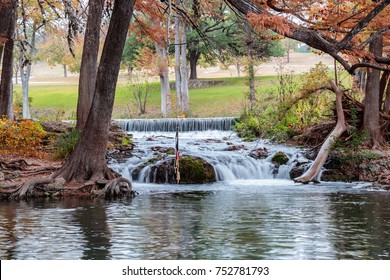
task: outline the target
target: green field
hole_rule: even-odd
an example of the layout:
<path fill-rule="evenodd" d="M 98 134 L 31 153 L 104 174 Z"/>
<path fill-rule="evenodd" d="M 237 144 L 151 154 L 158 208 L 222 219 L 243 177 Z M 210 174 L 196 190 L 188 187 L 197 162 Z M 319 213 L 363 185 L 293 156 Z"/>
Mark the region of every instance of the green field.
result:
<path fill-rule="evenodd" d="M 198 117 L 237 116 L 243 112 L 247 102 L 245 96 L 248 91 L 248 86 L 245 78 L 217 78 L 224 83 L 212 87 L 196 89 L 190 89 L 190 100 L 191 116 Z M 29 95 L 32 99 L 31 106 L 32 117 L 43 120 L 61 118 L 71 119 L 75 117 L 77 102 L 77 84 L 65 84 L 31 84 L 29 88 Z M 146 118 L 161 117 L 160 110 L 160 90 L 159 83 L 151 83 L 151 94 L 146 106 L 147 114 L 142 116 L 139 115 L 137 109 L 131 100 L 132 96 L 130 92 L 128 83 L 120 82 L 117 87 L 114 107 L 113 118 Z M 278 79 L 274 76 L 256 77 L 257 92 L 259 97 L 265 93 L 268 95 L 274 91 Z M 21 93 L 21 86 L 15 85 L 14 89 L 17 94 Z M 173 117 L 177 116 L 175 112 L 171 116 Z M 172 97 L 176 93 L 172 91 Z"/>

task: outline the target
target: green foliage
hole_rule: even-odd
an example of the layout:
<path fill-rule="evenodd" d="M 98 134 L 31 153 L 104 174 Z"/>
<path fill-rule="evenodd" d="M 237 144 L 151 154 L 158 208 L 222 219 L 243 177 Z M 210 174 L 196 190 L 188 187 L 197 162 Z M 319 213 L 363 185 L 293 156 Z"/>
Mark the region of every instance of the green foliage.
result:
<path fill-rule="evenodd" d="M 77 144 L 80 138 L 80 132 L 74 128 L 74 129 L 69 130 L 68 132 L 61 135 L 54 141 L 53 146 L 53 150 L 52 154 L 54 159 L 63 159 L 65 158 L 73 151 Z"/>
<path fill-rule="evenodd" d="M 140 76 L 134 75 L 133 74 L 131 81 L 128 85 L 128 90 L 129 94 L 128 97 L 131 102 L 135 105 L 139 113 L 139 115 L 142 115 L 146 113 L 146 106 L 151 94 L 151 85 L 146 78 L 142 80 Z"/>
<path fill-rule="evenodd" d="M 20 119 L 22 118 L 23 102 L 23 97 L 22 92 L 16 91 L 18 92 L 13 92 L 14 104 L 13 102 L 14 110 L 14 114 L 16 119 Z M 31 108 L 32 99 L 33 101 L 32 97 L 29 97 L 29 105 Z"/>
<path fill-rule="evenodd" d="M 43 129 L 40 123 L 30 120 L 12 121 L 8 119 L 4 118 L 0 120 L 0 152 L 11 153 L 22 155 L 35 156 L 42 156 L 41 148 L 43 140 L 46 136 L 46 133 Z"/>
<path fill-rule="evenodd" d="M 329 70 L 324 64 L 320 63 L 310 70 L 310 72 L 301 77 L 293 74 L 295 73 L 287 69 L 283 63 L 279 63 L 277 68 L 278 78 L 278 83 L 274 90 L 276 97 L 274 95 L 274 105 L 269 101 L 260 100 L 256 109 L 244 113 L 240 118 L 240 122 L 236 124 L 235 128 L 238 134 L 244 138 L 265 137 L 282 142 L 292 137 L 305 128 L 324 119 L 328 115 L 332 115 L 331 104 L 333 104 L 328 101 L 332 99 L 328 92 L 319 93 L 315 90 L 322 86 L 327 85 L 328 81 Z M 261 102 L 268 104 L 268 108 L 261 107 Z"/>

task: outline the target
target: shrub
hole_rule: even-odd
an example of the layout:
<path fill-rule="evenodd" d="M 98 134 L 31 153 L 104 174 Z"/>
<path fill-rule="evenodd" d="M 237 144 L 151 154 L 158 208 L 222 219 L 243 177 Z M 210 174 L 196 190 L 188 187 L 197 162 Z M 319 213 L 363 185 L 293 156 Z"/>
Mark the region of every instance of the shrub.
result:
<path fill-rule="evenodd" d="M 3 117 L 0 121 L 0 148 L 1 152 L 13 153 L 16 154 L 32 156 L 42 156 L 41 146 L 42 148 L 42 143 L 47 134 L 43 129 L 40 123 L 30 120 L 12 121 Z"/>
<path fill-rule="evenodd" d="M 73 151 L 77 144 L 80 138 L 80 132 L 74 128 L 68 131 L 68 132 L 61 135 L 54 141 L 53 146 L 53 150 L 52 155 L 54 159 L 63 159 L 65 158 Z"/>

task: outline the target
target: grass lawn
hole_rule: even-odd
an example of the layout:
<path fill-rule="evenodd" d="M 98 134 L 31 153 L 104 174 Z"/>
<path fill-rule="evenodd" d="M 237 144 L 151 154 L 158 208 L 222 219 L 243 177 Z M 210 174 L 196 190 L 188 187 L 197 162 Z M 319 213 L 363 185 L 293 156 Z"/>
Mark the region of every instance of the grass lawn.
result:
<path fill-rule="evenodd" d="M 190 89 L 190 100 L 191 116 L 196 117 L 239 116 L 244 110 L 246 101 L 245 96 L 248 91 L 248 86 L 245 78 L 217 78 L 224 83 L 207 88 Z M 32 99 L 31 110 L 33 117 L 39 119 L 74 118 L 77 106 L 77 84 L 35 84 L 31 83 L 29 89 L 29 95 Z M 146 118 L 161 117 L 160 110 L 160 88 L 159 83 L 151 83 L 151 94 L 146 106 L 147 114 L 139 117 L 137 109 L 131 100 L 132 95 L 127 84 L 123 83 L 118 83 L 116 94 L 113 114 L 113 118 Z M 275 76 L 265 76 L 256 78 L 258 95 L 265 93 L 269 94 L 275 86 L 277 79 Z M 21 86 L 15 85 L 14 89 L 17 94 L 21 93 Z M 173 98 L 175 94 L 173 90 L 172 94 Z M 174 112 L 172 117 L 177 116 Z"/>

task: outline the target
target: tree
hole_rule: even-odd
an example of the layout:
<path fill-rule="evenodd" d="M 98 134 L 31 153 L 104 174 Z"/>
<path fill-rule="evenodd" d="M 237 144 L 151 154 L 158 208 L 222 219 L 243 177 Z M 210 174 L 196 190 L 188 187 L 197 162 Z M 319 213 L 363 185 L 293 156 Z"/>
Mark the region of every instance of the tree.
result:
<path fill-rule="evenodd" d="M 79 182 L 92 181 L 104 179 L 114 179 L 114 174 L 107 166 L 105 155 L 106 153 L 109 129 L 111 121 L 115 92 L 116 84 L 119 72 L 121 59 L 133 9 L 136 0 L 116 0 L 113 7 L 113 11 L 104 45 L 96 79 L 95 92 L 90 111 L 79 141 L 74 151 L 66 161 L 60 170 L 55 176 L 63 177 L 68 182 Z"/>
<path fill-rule="evenodd" d="M 177 109 L 181 112 L 188 113 L 190 109 L 189 102 L 188 78 L 187 73 L 187 60 L 186 53 L 187 49 L 186 34 L 186 23 L 183 18 L 176 14 L 174 22 L 175 42 L 175 66 L 176 88 L 176 97 Z M 181 5 L 185 7 L 186 1 L 181 1 Z M 176 1 L 176 6 L 179 6 L 179 1 Z"/>
<path fill-rule="evenodd" d="M 88 19 L 87 21 L 83 49 L 80 72 L 78 95 L 77 114 L 77 120 L 76 127 L 80 132 L 84 128 L 91 106 L 95 90 L 99 49 L 100 41 L 100 29 L 104 4 L 104 0 L 91 1 L 89 3 Z"/>
<path fill-rule="evenodd" d="M 3 0 L 0 6 L 0 35 L 3 39 L 1 40 L 0 49 L 1 49 L 0 56 L 3 55 L 2 62 L 2 67 L 0 87 L 0 116 L 6 116 L 10 119 L 14 118 L 13 117 L 13 111 L 12 100 L 13 96 L 12 91 L 13 60 L 14 38 L 15 29 L 16 21 L 16 14 L 17 0 Z"/>
<path fill-rule="evenodd" d="M 311 47 L 329 54 L 345 68 L 352 76 L 357 68 L 364 67 L 385 71 L 389 71 L 390 59 L 367 48 L 368 45 L 382 35 L 388 37 L 390 28 L 388 21 L 390 11 L 388 7 L 390 0 L 374 1 L 328 1 L 324 4 L 317 1 L 299 1 L 293 0 L 280 2 L 271 0 L 262 2 L 247 0 L 242 1 L 232 0 L 225 0 L 246 16 L 258 30 L 270 29 L 283 36 L 305 43 Z M 379 146 L 381 142 L 377 123 L 368 121 L 364 124 L 373 147 Z M 365 112 L 367 118 L 378 118 L 380 106 L 374 106 Z M 369 98 L 377 98 L 377 94 L 367 94 L 366 102 L 375 102 Z"/>

